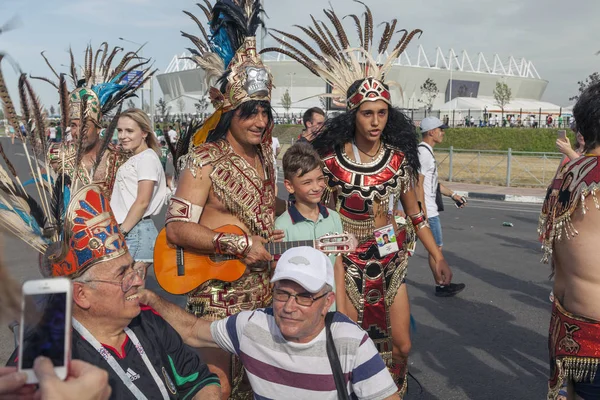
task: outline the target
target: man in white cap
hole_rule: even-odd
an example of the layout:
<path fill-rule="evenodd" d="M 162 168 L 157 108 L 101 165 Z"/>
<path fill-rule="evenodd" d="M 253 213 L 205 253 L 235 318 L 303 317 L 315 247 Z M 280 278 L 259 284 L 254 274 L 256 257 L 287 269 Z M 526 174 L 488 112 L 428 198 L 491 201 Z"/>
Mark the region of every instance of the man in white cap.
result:
<path fill-rule="evenodd" d="M 422 141 L 418 147 L 419 160 L 421 167 L 419 175 L 418 196 L 421 202 L 423 211 L 427 218 L 433 235 L 437 245 L 441 252 L 443 244 L 441 223 L 439 217 L 439 211 L 443 211 L 442 195 L 452 198 L 459 208 L 463 208 L 467 203 L 466 199 L 438 182 L 438 175 L 437 166 L 433 151 L 433 147 L 443 141 L 445 130 L 449 127 L 436 117 L 427 117 L 422 120 L 420 126 L 422 134 Z M 436 285 L 435 295 L 439 297 L 450 297 L 456 295 L 465 288 L 465 284 L 461 283 L 451 283 L 446 285 Z M 436 263 L 430 254 L 429 259 L 430 266 Z"/>
<path fill-rule="evenodd" d="M 333 370 L 327 355 L 326 316 L 335 298 L 332 288 L 334 281 L 333 267 L 329 258 L 319 251 L 309 247 L 298 247 L 286 251 L 279 260 L 271 281 L 273 285 L 273 307 L 242 312 L 212 323 L 189 314 L 151 292 L 145 290 L 141 299 L 153 307 L 171 323 L 191 347 L 217 347 L 237 355 L 243 364 L 256 398 L 338 399 Z M 374 344 L 366 332 L 344 315 L 336 312 L 332 314 L 330 330 L 339 360 L 340 372 L 344 380 L 344 390 L 349 397 L 361 399 L 399 399 L 396 386 Z"/>

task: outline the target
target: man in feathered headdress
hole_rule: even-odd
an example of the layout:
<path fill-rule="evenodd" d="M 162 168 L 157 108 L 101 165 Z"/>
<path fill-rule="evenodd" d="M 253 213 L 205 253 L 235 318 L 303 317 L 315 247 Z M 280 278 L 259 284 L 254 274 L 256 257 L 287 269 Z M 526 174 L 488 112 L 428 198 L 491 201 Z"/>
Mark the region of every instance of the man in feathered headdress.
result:
<path fill-rule="evenodd" d="M 44 59 L 58 80 L 58 84 L 45 78 L 38 78 L 50 83 L 59 90 L 61 114 L 62 143 L 51 143 L 48 149 L 47 156 L 52 167 L 57 173 L 69 175 L 74 184 L 84 184 L 95 183 L 101 186 L 105 195 L 110 198 L 117 170 L 130 156 L 111 143 L 113 133 L 116 127 L 111 124 L 105 131 L 104 138 L 100 138 L 103 118 L 123 103 L 127 99 L 133 96 L 154 73 L 149 65 L 151 59 L 141 60 L 135 52 L 128 52 L 119 60 L 115 59 L 122 48 L 116 47 L 110 52 L 106 41 L 95 53 L 91 46 L 86 49 L 82 76 L 78 76 L 76 64 L 72 52 L 70 76 L 75 88 L 69 94 L 64 74 L 58 75 L 43 54 Z M 67 125 L 70 129 L 70 138 L 66 131 Z M 133 79 L 127 79 L 133 74 Z M 118 64 L 113 68 L 114 63 Z"/>
<path fill-rule="evenodd" d="M 108 372 L 113 398 L 156 398 L 156 392 L 164 399 L 177 398 L 220 399 L 219 380 L 193 351 L 184 345 L 179 335 L 154 310 L 139 304 L 137 293 L 145 278 L 145 269 L 136 269 L 102 187 L 93 183 L 76 190 L 68 175 L 57 174 L 47 177 L 40 167 L 44 162 L 39 151 L 39 139 L 45 137 L 45 124 L 42 114 L 43 106 L 37 102 L 26 75 L 22 74 L 18 83 L 22 113 L 36 115 L 34 124 L 30 124 L 26 116 L 21 117 L 28 135 L 22 138 L 24 151 L 28 152 L 28 146 L 34 147 L 29 172 L 33 177 L 31 185 L 23 184 L 16 170 L 0 144 L 0 153 L 11 175 L 0 165 L 0 226 L 24 241 L 40 253 L 40 269 L 44 278 L 65 277 L 73 281 L 73 327 L 78 333 L 72 335 L 72 357 L 92 363 Z M 21 119 L 16 113 L 0 69 L 0 97 L 11 126 L 19 126 Z M 48 345 L 54 345 L 50 336 Z M 35 194 L 35 198 L 27 190 Z"/>
<path fill-rule="evenodd" d="M 238 312 L 267 306 L 271 301 L 268 264 L 272 257 L 262 245 L 268 239 L 272 239 L 276 200 L 271 135 L 273 120 L 270 102 L 273 77 L 257 55 L 255 32 L 262 23 L 261 18 L 262 9 L 259 0 L 222 0 L 213 6 L 198 4 L 209 21 L 210 36 L 196 17 L 186 11 L 196 22 L 203 35 L 203 39 L 184 33 L 195 45 L 193 60 L 203 69 L 209 86 L 212 78 L 217 78 L 216 87 L 211 87 L 210 95 L 215 111 L 199 130 L 183 136 L 178 143 L 178 149 L 190 150 L 187 154 L 179 159 L 180 170 L 177 191 L 170 200 L 166 217 L 167 240 L 182 248 L 210 254 L 223 254 L 238 257 L 248 266 L 247 274 L 234 282 L 208 281 L 189 294 L 187 310 L 197 316 L 211 320 L 220 319 Z M 242 367 L 238 360 L 223 351 L 207 349 L 202 351 L 203 357 L 219 375 L 223 384 L 223 393 L 235 398 L 251 396 L 251 392 L 240 389 Z M 215 232 L 224 225 L 234 225 L 242 229 L 242 234 Z"/>
<path fill-rule="evenodd" d="M 409 253 L 414 245 L 415 233 L 435 260 L 432 271 L 437 283 L 449 283 L 452 277 L 449 267 L 437 247 L 415 194 L 419 165 L 415 128 L 411 121 L 398 109 L 393 107 L 389 83 L 384 82 L 386 74 L 411 40 L 420 30 L 405 32 L 394 48 L 390 47 L 396 28 L 396 19 L 386 23 L 375 57 L 371 53 L 373 42 L 373 21 L 370 9 L 366 6 L 364 24 L 357 15 L 351 15 L 359 32 L 360 46 L 352 46 L 338 16 L 333 10 L 323 10 L 332 24 L 331 28 L 313 19 L 314 27 L 299 27 L 318 45 L 321 53 L 293 34 L 277 31 L 283 38 L 272 36 L 284 48 L 270 48 L 262 50 L 282 53 L 296 60 L 332 86 L 333 90 L 330 96 L 339 101 L 344 98 L 348 111 L 327 121 L 314 145 L 323 157 L 331 200 L 340 214 L 345 231 L 355 234 L 361 243 L 356 252 L 343 256 L 346 275 L 347 304 L 338 304 L 338 310 L 343 310 L 369 333 L 396 380 L 401 396 L 406 392 L 407 359 L 411 345 L 409 328 L 410 324 L 409 304 L 405 281 Z M 385 251 L 386 246 L 378 247 L 376 240 L 377 235 L 394 231 L 400 251 Z M 408 218 L 406 221 L 394 218 L 397 201 L 401 201 Z"/>

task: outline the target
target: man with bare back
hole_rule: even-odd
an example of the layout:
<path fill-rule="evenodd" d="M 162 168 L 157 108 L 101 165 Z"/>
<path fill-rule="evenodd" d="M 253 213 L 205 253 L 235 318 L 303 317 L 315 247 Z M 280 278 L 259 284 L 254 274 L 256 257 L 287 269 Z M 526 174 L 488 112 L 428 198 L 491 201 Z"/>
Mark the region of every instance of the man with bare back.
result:
<path fill-rule="evenodd" d="M 600 209 L 597 194 L 600 184 L 600 125 L 599 121 L 600 99 L 600 84 L 594 84 L 582 94 L 573 110 L 579 131 L 585 139 L 584 155 L 566 164 L 558 173 L 547 192 L 540 219 L 539 233 L 545 253 L 543 261 L 551 261 L 554 274 L 554 301 L 549 330 L 550 373 L 548 399 L 560 399 L 563 382 L 567 385 L 568 399 L 600 399 L 600 307 L 600 268 L 598 264 L 597 248 L 600 237 Z"/>

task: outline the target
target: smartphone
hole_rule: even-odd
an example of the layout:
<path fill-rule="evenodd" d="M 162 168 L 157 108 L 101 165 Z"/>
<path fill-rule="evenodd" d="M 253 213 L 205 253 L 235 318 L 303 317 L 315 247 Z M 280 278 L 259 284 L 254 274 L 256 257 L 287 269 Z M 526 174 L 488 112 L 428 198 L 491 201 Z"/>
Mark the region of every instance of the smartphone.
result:
<path fill-rule="evenodd" d="M 37 378 L 33 370 L 34 361 L 39 356 L 45 356 L 52 361 L 56 375 L 61 379 L 66 379 L 70 358 L 71 339 L 72 291 L 72 282 L 65 278 L 53 278 L 24 282 L 22 290 L 22 304 L 21 325 L 19 343 L 18 369 L 27 375 L 27 383 L 38 383 Z"/>
<path fill-rule="evenodd" d="M 562 140 L 566 139 L 566 130 L 558 130 L 557 134 L 559 139 L 564 139 Z"/>

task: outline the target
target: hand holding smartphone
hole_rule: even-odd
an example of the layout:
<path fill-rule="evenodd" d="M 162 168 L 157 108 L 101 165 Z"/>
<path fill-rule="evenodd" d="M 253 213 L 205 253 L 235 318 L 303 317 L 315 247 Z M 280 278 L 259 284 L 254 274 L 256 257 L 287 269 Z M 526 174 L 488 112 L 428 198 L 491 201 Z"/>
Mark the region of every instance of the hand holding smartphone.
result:
<path fill-rule="evenodd" d="M 18 370 L 28 375 L 26 383 L 39 383 L 33 369 L 35 359 L 39 356 L 44 356 L 51 360 L 56 374 L 62 380 L 66 379 L 70 360 L 71 334 L 71 326 L 72 282 L 65 278 L 48 279 L 28 281 L 24 283 L 23 288 Z"/>
<path fill-rule="evenodd" d="M 558 130 L 557 135 L 559 139 L 565 140 L 566 138 L 566 130 Z"/>

